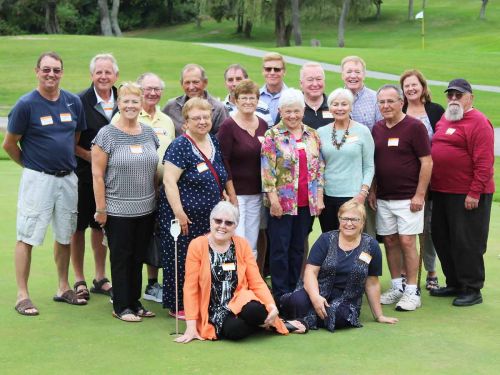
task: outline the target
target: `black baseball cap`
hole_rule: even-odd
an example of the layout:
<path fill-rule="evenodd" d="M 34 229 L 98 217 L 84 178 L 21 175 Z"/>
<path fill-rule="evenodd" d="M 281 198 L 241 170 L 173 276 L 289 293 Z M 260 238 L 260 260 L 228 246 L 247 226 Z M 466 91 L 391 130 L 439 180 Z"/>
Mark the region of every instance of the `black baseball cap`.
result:
<path fill-rule="evenodd" d="M 463 93 L 467 92 L 472 94 L 472 90 L 471 86 L 467 80 L 460 78 L 450 81 L 450 82 L 447 89 L 444 91 L 445 93 L 451 90 L 455 90 Z"/>

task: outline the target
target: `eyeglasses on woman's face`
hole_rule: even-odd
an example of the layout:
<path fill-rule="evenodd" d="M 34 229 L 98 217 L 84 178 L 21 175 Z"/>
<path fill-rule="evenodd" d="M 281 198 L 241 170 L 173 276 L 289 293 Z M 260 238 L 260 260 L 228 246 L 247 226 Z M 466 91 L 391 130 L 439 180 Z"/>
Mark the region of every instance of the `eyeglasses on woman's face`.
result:
<path fill-rule="evenodd" d="M 339 217 L 339 221 L 343 223 L 349 223 L 349 222 L 354 225 L 356 225 L 360 223 L 361 222 L 361 218 L 357 217 Z"/>
<path fill-rule="evenodd" d="M 228 227 L 233 227 L 231 226 L 235 225 L 235 222 L 230 220 L 225 220 L 217 218 L 213 218 L 214 223 L 218 225 L 222 225 L 223 224 Z"/>

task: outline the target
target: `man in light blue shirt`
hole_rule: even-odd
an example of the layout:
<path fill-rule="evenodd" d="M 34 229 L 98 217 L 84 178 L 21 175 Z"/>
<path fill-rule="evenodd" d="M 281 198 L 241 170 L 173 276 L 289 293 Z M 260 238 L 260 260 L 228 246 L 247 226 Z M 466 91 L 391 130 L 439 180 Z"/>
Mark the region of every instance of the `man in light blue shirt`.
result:
<path fill-rule="evenodd" d="M 273 122 L 276 123 L 280 120 L 278 112 L 278 102 L 282 92 L 283 91 L 288 88 L 283 81 L 286 71 L 285 62 L 283 57 L 280 53 L 271 52 L 263 56 L 263 68 L 262 73 L 266 81 L 265 85 L 260 88 L 260 100 L 268 105 Z"/>

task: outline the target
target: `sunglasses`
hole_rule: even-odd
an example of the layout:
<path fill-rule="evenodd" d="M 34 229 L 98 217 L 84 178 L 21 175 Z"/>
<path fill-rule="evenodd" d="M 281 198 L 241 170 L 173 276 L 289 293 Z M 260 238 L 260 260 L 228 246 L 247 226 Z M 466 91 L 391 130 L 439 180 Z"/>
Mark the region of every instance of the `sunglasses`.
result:
<path fill-rule="evenodd" d="M 455 99 L 459 100 L 463 97 L 464 93 L 460 92 L 452 91 L 448 91 L 447 94 L 447 98 L 451 100 L 454 98 L 457 98 Z"/>
<path fill-rule="evenodd" d="M 274 72 L 278 73 L 282 71 L 283 69 L 284 68 L 272 67 L 264 67 L 264 70 L 269 73 L 270 72 L 274 71 Z"/>
<path fill-rule="evenodd" d="M 216 223 L 214 224 L 221 225 L 223 222 L 225 226 L 230 227 L 234 225 L 235 223 L 234 221 L 226 220 L 224 220 L 215 218 L 212 220 Z"/>
<path fill-rule="evenodd" d="M 43 67 L 45 68 L 40 68 L 40 71 L 44 73 L 44 74 L 48 74 L 52 71 L 55 75 L 61 74 L 62 70 L 63 69 L 59 68 Z"/>

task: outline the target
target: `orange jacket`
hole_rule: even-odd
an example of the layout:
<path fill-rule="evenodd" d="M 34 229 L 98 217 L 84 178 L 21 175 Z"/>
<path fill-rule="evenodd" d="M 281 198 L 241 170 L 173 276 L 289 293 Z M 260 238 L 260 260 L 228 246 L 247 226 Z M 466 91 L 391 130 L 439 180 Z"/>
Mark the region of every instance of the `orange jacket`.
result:
<path fill-rule="evenodd" d="M 211 289 L 211 276 L 208 236 L 199 236 L 189 244 L 185 266 L 184 299 L 184 305 L 186 320 L 196 320 L 198 331 L 202 338 L 213 340 L 217 339 L 214 326 L 209 323 L 209 316 L 208 312 Z M 266 284 L 261 276 L 253 254 L 247 241 L 241 237 L 235 235 L 232 239 L 235 245 L 238 283 L 233 296 L 227 307 L 236 315 L 239 314 L 243 306 L 253 300 L 263 303 L 268 311 L 271 304 L 276 304 Z M 274 327 L 280 334 L 289 334 L 281 319 L 277 317 L 274 323 Z"/>

